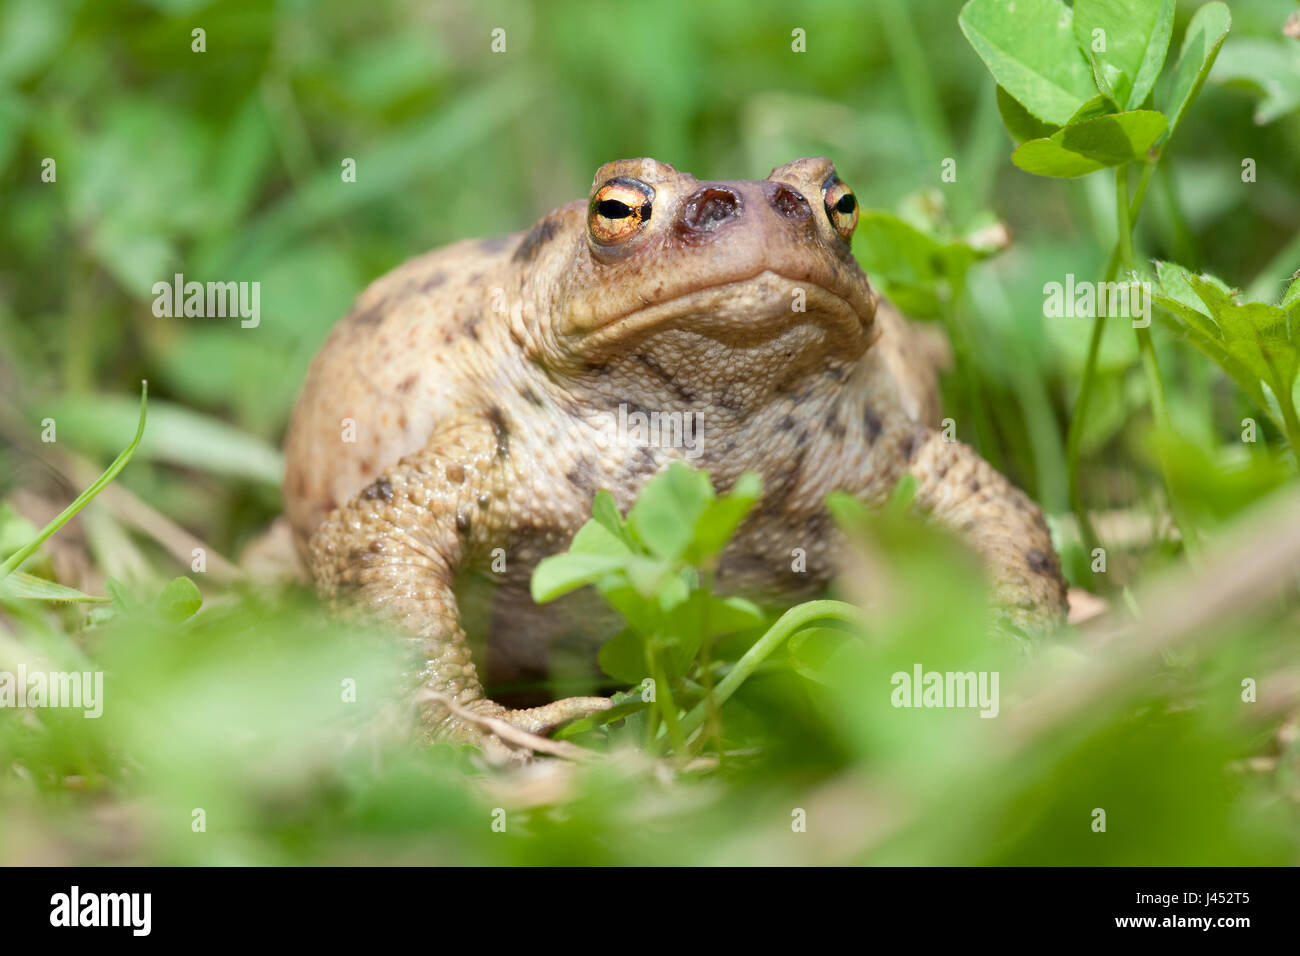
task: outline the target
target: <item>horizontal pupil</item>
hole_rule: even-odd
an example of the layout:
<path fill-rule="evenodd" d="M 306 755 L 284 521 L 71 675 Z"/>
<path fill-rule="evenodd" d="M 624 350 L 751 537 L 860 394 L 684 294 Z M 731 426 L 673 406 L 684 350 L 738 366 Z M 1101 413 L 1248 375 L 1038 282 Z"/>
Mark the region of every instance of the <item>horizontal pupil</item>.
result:
<path fill-rule="evenodd" d="M 855 197 L 850 193 L 841 197 L 836 204 L 836 209 L 843 214 L 850 214 L 854 211 L 856 204 Z"/>
<path fill-rule="evenodd" d="M 597 211 L 602 217 L 610 219 L 621 219 L 630 216 L 633 212 L 632 208 L 619 201 L 610 199 L 605 199 L 597 203 Z"/>

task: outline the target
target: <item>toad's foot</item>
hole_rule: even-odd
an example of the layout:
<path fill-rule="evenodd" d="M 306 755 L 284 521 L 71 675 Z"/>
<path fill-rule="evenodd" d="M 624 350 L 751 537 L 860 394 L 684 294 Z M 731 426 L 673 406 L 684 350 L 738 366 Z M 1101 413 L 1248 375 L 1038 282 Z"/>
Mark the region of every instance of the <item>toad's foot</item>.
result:
<path fill-rule="evenodd" d="M 592 752 L 563 741 L 554 741 L 545 736 L 565 723 L 590 716 L 610 708 L 613 702 L 603 697 L 575 697 L 558 700 L 546 705 L 525 709 L 510 709 L 485 698 L 460 705 L 444 694 L 425 689 L 418 698 L 424 707 L 426 727 L 432 739 L 475 745 L 491 764 L 502 765 L 524 763 L 537 754 L 580 760 L 591 758 Z"/>

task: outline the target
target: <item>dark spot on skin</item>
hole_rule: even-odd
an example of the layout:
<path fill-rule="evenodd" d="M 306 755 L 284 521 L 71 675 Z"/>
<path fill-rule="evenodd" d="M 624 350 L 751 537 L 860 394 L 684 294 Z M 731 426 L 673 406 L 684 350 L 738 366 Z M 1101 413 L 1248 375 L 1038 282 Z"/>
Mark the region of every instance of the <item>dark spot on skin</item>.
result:
<path fill-rule="evenodd" d="M 466 477 L 464 467 L 458 464 L 453 464 L 446 467 L 445 473 L 447 480 L 454 484 L 458 485 L 463 483 Z"/>
<path fill-rule="evenodd" d="M 540 249 L 552 239 L 558 232 L 558 224 L 553 220 L 548 218 L 537 224 L 525 237 L 512 256 L 512 260 L 516 262 L 527 262 L 532 260 Z"/>
<path fill-rule="evenodd" d="M 908 434 L 903 443 L 902 449 L 905 460 L 910 464 L 914 461 L 923 443 L 924 437 L 923 433 L 917 429 Z"/>
<path fill-rule="evenodd" d="M 839 418 L 837 410 L 831 410 L 827 415 L 825 421 L 828 432 L 836 439 L 843 439 L 846 434 L 846 429 L 843 423 Z"/>
<path fill-rule="evenodd" d="M 636 450 L 637 454 L 629 459 L 624 469 L 627 476 L 634 477 L 655 472 L 658 467 L 658 462 L 653 450 L 645 446 L 639 446 Z"/>
<path fill-rule="evenodd" d="M 361 494 L 362 498 L 369 500 L 381 499 L 385 501 L 391 501 L 393 497 L 393 490 L 390 482 L 385 478 L 380 478 L 365 488 Z"/>
<path fill-rule="evenodd" d="M 510 243 L 512 237 L 506 236 L 483 239 L 479 243 L 479 248 L 482 252 L 492 254 L 502 252 Z"/>
<path fill-rule="evenodd" d="M 587 495 L 594 493 L 595 483 L 593 479 L 591 462 L 584 457 L 576 463 L 566 474 L 566 479 L 570 485 Z"/>
<path fill-rule="evenodd" d="M 843 381 L 845 373 L 842 368 L 832 365 L 827 367 L 824 371 L 827 376 L 838 382 Z"/>
<path fill-rule="evenodd" d="M 477 329 L 482 320 L 482 316 L 476 316 L 468 321 L 464 327 L 466 332 L 473 340 L 478 341 L 479 338 Z"/>
<path fill-rule="evenodd" d="M 609 368 L 607 364 L 603 363 L 593 363 L 589 362 L 584 365 L 585 371 L 598 375 L 602 375 L 608 372 Z"/>
<path fill-rule="evenodd" d="M 368 476 L 373 473 L 373 466 L 371 462 L 362 460 L 359 465 L 359 471 L 362 476 Z"/>
<path fill-rule="evenodd" d="M 874 444 L 881 434 L 883 430 L 883 425 L 878 415 L 870 408 L 866 408 L 863 414 L 863 418 L 865 433 L 869 442 Z"/>
<path fill-rule="evenodd" d="M 368 326 L 380 323 L 386 315 L 387 300 L 375 304 L 360 312 L 354 314 L 350 321 L 351 325 Z"/>
<path fill-rule="evenodd" d="M 979 493 L 982 487 L 978 479 L 972 478 L 968 483 L 968 487 L 971 493 L 975 494 Z"/>
<path fill-rule="evenodd" d="M 1026 557 L 1029 567 L 1038 574 L 1048 574 L 1054 571 L 1052 560 L 1043 551 L 1036 549 L 1032 549 L 1026 553 Z"/>
<path fill-rule="evenodd" d="M 532 405 L 539 407 L 543 405 L 542 399 L 528 386 L 525 386 L 520 389 L 519 394 Z"/>
<path fill-rule="evenodd" d="M 671 387 L 679 399 L 686 402 L 693 402 L 696 397 L 694 392 L 678 384 L 673 376 L 669 373 L 653 358 L 642 353 L 637 353 L 632 357 L 642 365 L 658 379 Z"/>
<path fill-rule="evenodd" d="M 491 495 L 485 492 L 478 495 L 477 502 L 480 508 L 487 508 L 491 500 Z"/>
<path fill-rule="evenodd" d="M 439 287 L 445 283 L 447 278 L 446 273 L 442 271 L 438 271 L 428 278 L 421 287 L 421 291 L 425 292 L 429 292 Z"/>
<path fill-rule="evenodd" d="M 463 536 L 467 536 L 471 528 L 471 521 L 469 516 L 459 511 L 456 516 L 456 527 L 459 533 Z"/>
<path fill-rule="evenodd" d="M 779 428 L 784 431 L 789 431 L 795 427 L 795 420 L 792 415 L 786 414 L 779 424 Z"/>
<path fill-rule="evenodd" d="M 807 445 L 810 439 L 810 434 L 806 429 L 799 432 L 796 438 L 796 444 L 800 447 Z"/>
<path fill-rule="evenodd" d="M 770 493 L 765 492 L 756 511 L 767 515 L 776 514 L 788 507 L 790 498 L 800 482 L 807 454 L 807 450 L 800 441 L 800 446 L 788 468 L 775 482 Z"/>
<path fill-rule="evenodd" d="M 734 387 L 734 383 L 728 383 L 724 388 L 721 394 L 715 399 L 714 404 L 729 411 L 736 412 L 743 411 L 743 403 L 732 397 L 732 392 Z"/>
<path fill-rule="evenodd" d="M 504 457 L 508 454 L 509 432 L 502 410 L 497 406 L 493 405 L 488 411 L 487 416 L 492 425 L 494 431 L 497 447 L 496 453 L 498 457 Z"/>
<path fill-rule="evenodd" d="M 397 390 L 402 393 L 408 393 L 415 385 L 419 379 L 419 373 L 411 373 L 404 378 L 397 386 Z"/>

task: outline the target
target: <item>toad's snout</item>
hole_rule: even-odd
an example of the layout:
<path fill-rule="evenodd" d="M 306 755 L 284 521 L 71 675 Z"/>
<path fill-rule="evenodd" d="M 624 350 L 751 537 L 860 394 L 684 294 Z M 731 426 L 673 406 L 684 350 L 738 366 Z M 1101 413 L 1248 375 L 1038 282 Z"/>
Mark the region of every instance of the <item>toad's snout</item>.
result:
<path fill-rule="evenodd" d="M 793 224 L 810 233 L 812 229 L 812 209 L 806 198 L 797 190 L 784 183 L 767 181 L 760 183 L 705 183 L 682 201 L 675 225 L 676 234 L 684 241 L 691 243 L 707 243 L 747 220 L 758 216 L 771 217 Z"/>

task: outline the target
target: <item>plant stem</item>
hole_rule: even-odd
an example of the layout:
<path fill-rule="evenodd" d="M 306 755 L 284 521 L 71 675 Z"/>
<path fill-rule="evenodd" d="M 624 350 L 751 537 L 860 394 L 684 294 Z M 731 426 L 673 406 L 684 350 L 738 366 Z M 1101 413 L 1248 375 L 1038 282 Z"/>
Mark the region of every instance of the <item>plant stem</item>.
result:
<path fill-rule="evenodd" d="M 1104 316 L 1095 315 L 1080 388 L 1067 436 L 1067 481 L 1070 504 L 1078 522 L 1085 550 L 1090 552 L 1098 546 L 1098 540 L 1081 493 L 1079 464 L 1084 424 L 1090 404 L 1100 346 L 1104 329 Z"/>
<path fill-rule="evenodd" d="M 1169 415 L 1153 340 L 1148 326 L 1134 326 L 1154 419 L 1158 427 L 1167 434 L 1173 434 L 1173 425 Z M 1116 176 L 1119 264 L 1126 276 L 1131 276 L 1135 268 L 1132 235 L 1133 224 L 1127 186 L 1127 166 L 1121 166 L 1116 168 Z M 1170 509 L 1185 546 L 1193 552 L 1197 545 L 1195 531 L 1178 499 L 1165 456 L 1157 452 L 1157 457 Z M 1149 180 L 1148 172 L 1155 167 L 1148 165 L 1144 171 L 1143 188 Z"/>
<path fill-rule="evenodd" d="M 1085 549 L 1091 551 L 1099 545 L 1082 497 L 1079 462 L 1083 435 L 1096 375 L 1096 369 L 1104 328 L 1104 315 L 1098 314 L 1095 318 L 1077 400 L 1067 436 L 1067 479 L 1070 504 L 1078 522 Z M 1131 231 L 1142 205 L 1152 175 L 1159 161 L 1159 153 L 1155 153 L 1145 164 L 1131 201 L 1127 200 L 1127 168 L 1123 166 L 1116 168 L 1118 235 L 1106 269 L 1104 281 L 1108 283 L 1116 279 L 1126 248 L 1131 269 L 1132 255 Z"/>
<path fill-rule="evenodd" d="M 660 659 L 660 649 L 657 639 L 647 643 L 646 648 L 647 664 L 655 682 L 655 691 L 656 707 L 662 715 L 674 752 L 679 755 L 685 752 L 686 736 L 677 718 L 677 709 L 670 685 Z"/>
<path fill-rule="evenodd" d="M 777 649 L 787 638 L 811 622 L 822 619 L 833 619 L 860 626 L 864 619 L 862 611 L 853 605 L 836 600 L 818 600 L 803 603 L 784 613 L 719 682 L 711 695 L 714 706 L 721 706 L 771 653 Z M 710 704 L 707 700 L 700 703 L 681 721 L 680 732 L 688 736 L 699 727 L 707 715 Z"/>

